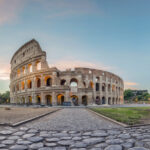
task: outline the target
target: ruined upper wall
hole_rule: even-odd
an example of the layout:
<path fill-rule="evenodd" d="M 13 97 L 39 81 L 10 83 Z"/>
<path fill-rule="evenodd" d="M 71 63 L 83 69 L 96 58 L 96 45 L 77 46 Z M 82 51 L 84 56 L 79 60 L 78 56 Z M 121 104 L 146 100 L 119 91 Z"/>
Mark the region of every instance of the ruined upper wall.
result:
<path fill-rule="evenodd" d="M 12 69 L 21 64 L 29 60 L 30 60 L 35 57 L 42 56 L 42 55 L 46 56 L 46 53 L 43 51 L 42 50 L 39 44 L 36 40 L 32 39 L 32 40 L 26 43 L 17 50 L 13 56 L 11 60 L 11 69 Z"/>

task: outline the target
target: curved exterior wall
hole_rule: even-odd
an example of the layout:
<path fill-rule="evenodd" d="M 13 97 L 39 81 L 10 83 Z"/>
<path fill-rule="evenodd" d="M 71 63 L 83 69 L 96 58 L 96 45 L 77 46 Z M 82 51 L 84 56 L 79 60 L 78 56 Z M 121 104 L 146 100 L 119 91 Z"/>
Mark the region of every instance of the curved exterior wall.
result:
<path fill-rule="evenodd" d="M 118 76 L 106 71 L 87 68 L 75 68 L 72 72 L 72 70 L 61 71 L 56 68 L 49 68 L 46 59 L 46 52 L 42 51 L 41 47 L 37 41 L 33 39 L 25 44 L 20 48 L 16 52 L 12 58 L 11 63 L 11 71 L 10 78 L 11 82 L 10 85 L 10 91 L 11 103 L 18 104 L 34 104 L 57 105 L 61 105 L 65 102 L 71 101 L 70 102 L 75 105 L 89 105 L 94 103 L 101 104 L 123 104 L 124 101 L 123 96 L 123 91 L 124 87 L 123 80 Z"/>

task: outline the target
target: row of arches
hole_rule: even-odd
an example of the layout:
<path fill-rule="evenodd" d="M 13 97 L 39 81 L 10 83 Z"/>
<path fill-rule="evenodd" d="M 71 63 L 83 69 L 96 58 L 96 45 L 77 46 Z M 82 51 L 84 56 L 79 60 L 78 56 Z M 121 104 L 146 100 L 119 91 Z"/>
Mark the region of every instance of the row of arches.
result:
<path fill-rule="evenodd" d="M 107 101 L 104 95 L 101 99 L 99 98 L 101 97 L 97 96 L 95 102 L 95 103 L 99 105 L 108 103 L 108 104 L 108 105 L 119 104 L 120 104 L 120 98 L 116 98 L 112 97 L 114 98 L 108 97 L 108 102 Z"/>
<path fill-rule="evenodd" d="M 21 98 L 19 103 L 23 104 L 27 103 L 28 104 L 30 105 L 33 104 L 33 101 L 32 96 L 28 96 L 27 99 L 26 103 L 25 101 L 25 98 L 23 97 Z M 63 104 L 65 101 L 65 96 L 62 94 L 58 94 L 57 97 L 57 105 L 63 105 Z M 52 96 L 50 95 L 46 95 L 45 98 L 45 102 L 43 102 L 47 105 L 48 105 L 52 106 L 53 102 L 52 100 Z M 78 96 L 74 95 L 73 94 L 70 98 L 70 99 L 75 106 L 78 106 L 79 105 Z M 88 105 L 88 98 L 85 94 L 84 96 L 83 94 L 81 104 L 84 105 Z M 36 99 L 34 103 L 35 103 L 39 105 L 42 104 L 42 100 L 40 95 L 36 95 Z"/>
<path fill-rule="evenodd" d="M 32 64 L 28 64 L 26 67 L 24 66 L 20 69 L 17 70 L 17 77 L 20 77 L 22 73 L 22 75 L 23 75 L 28 72 L 30 73 L 33 72 L 33 64 L 32 66 Z M 41 70 L 41 61 L 37 60 L 39 61 L 36 61 L 34 66 L 35 68 L 34 69 L 37 70 Z"/>

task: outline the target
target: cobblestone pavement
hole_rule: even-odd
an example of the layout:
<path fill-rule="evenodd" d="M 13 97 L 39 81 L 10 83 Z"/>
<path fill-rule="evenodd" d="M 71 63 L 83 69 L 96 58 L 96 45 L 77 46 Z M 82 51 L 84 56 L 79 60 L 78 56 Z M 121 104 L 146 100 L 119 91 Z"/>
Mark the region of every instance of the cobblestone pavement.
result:
<path fill-rule="evenodd" d="M 57 130 L 61 131 L 65 129 L 66 130 L 76 130 L 80 131 L 91 130 L 103 129 L 114 128 L 119 128 L 120 126 L 113 123 L 93 114 L 85 109 L 81 108 L 65 108 L 67 109 L 63 109 L 57 112 L 44 117 L 38 120 L 31 122 L 26 125 L 26 127 L 32 127 L 37 129 L 48 130 Z"/>
<path fill-rule="evenodd" d="M 63 110 L 55 113 L 52 117 L 48 116 L 28 124 L 25 126 L 21 126 L 17 128 L 12 128 L 8 127 L 0 128 L 0 150 L 32 150 L 32 149 L 39 150 L 150 150 L 150 126 L 137 127 L 131 128 L 122 128 L 118 126 L 112 125 L 111 128 L 107 124 L 110 122 L 106 122 L 100 118 L 84 109 L 80 110 L 79 109 L 75 109 L 71 110 L 78 116 L 71 120 L 74 125 L 79 127 L 71 129 L 67 127 L 60 131 L 61 128 L 57 129 L 61 124 L 65 127 L 62 121 L 65 122 L 65 117 L 61 118 L 60 117 L 60 113 L 69 117 L 68 119 L 73 116 L 68 108 L 67 110 Z M 50 121 L 53 125 L 49 128 L 43 129 L 45 128 L 39 128 L 40 125 L 50 125 Z M 107 126 L 101 126 L 104 127 L 99 130 L 98 125 L 102 125 L 101 120 Z M 84 129 L 79 126 L 82 125 L 87 129 L 85 130 L 76 130 L 79 129 Z M 76 121 L 81 121 L 80 125 L 76 123 Z M 92 121 L 97 126 L 92 126 Z M 54 122 L 57 123 L 54 129 Z M 86 119 L 85 115 L 89 115 Z M 54 117 L 58 117 L 55 121 Z M 36 123 L 40 124 L 36 127 Z M 68 126 L 72 123 L 67 123 Z M 77 110 L 80 112 L 81 113 L 77 113 Z M 77 119 L 75 122 L 73 119 Z M 66 122 L 70 122 L 67 119 Z M 44 123 L 48 121 L 48 124 Z M 90 128 L 87 128 L 89 124 Z M 52 128 L 54 130 L 48 130 Z M 84 124 L 86 122 L 87 126 Z M 86 120 L 89 119 L 89 122 Z M 58 120 L 60 119 L 60 123 Z"/>
<path fill-rule="evenodd" d="M 68 131 L 62 130 L 64 131 L 47 131 L 28 128 L 24 127 L 20 127 L 19 129 L 7 128 L 4 130 L 0 131 L 0 149 L 7 150 L 5 149 L 16 150 L 24 150 L 28 149 L 45 150 L 149 150 L 150 148 L 150 126 L 148 127 L 132 128 L 128 128 L 124 129 L 122 128 L 97 130 L 91 131 L 73 131 L 75 130 Z"/>

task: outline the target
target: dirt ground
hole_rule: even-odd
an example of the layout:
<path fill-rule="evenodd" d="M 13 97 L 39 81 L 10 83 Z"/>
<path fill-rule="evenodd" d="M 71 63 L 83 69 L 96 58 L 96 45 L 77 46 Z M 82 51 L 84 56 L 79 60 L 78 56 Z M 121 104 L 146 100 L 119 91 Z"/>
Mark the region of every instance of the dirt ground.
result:
<path fill-rule="evenodd" d="M 10 110 L 6 110 L 5 108 L 7 107 L 0 107 L 0 124 L 4 124 L 4 123 L 8 124 L 12 124 L 25 120 L 35 117 L 39 115 L 41 115 L 55 110 L 58 108 L 32 108 L 16 107 L 11 107 Z"/>

